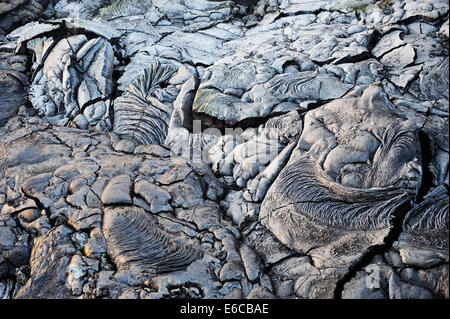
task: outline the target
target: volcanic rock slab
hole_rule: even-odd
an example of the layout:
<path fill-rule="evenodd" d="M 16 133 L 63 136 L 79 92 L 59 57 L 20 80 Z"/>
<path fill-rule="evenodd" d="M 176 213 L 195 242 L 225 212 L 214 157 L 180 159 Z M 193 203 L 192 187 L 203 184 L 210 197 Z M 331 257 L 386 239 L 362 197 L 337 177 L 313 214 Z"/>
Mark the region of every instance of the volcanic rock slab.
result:
<path fill-rule="evenodd" d="M 141 208 L 130 209 L 126 208 L 120 209 L 110 209 L 105 212 L 105 216 L 103 228 L 104 233 L 108 246 L 108 252 L 112 257 L 119 269 L 130 267 L 138 268 L 141 272 L 157 273 L 173 271 L 184 268 L 200 257 L 200 255 L 193 245 L 183 244 L 174 242 L 168 235 L 158 229 L 155 219 L 147 213 Z"/>
<path fill-rule="evenodd" d="M 4 1 L 0 4 L 0 36 L 8 33 L 19 26 L 28 23 L 28 22 L 38 20 L 41 16 L 46 7 L 50 1 L 48 0 L 40 0 L 36 1 L 24 0 L 10 0 Z"/>
<path fill-rule="evenodd" d="M 27 43 L 28 47 L 36 52 L 36 58 L 35 74 L 30 93 L 30 100 L 40 115 L 55 119 L 56 123 L 60 122 L 65 123 L 70 120 L 74 120 L 75 124 L 83 129 L 93 125 L 99 130 L 106 130 L 110 128 L 111 124 L 109 120 L 109 96 L 112 92 L 112 79 L 113 53 L 111 46 L 105 39 L 99 38 L 88 39 L 83 35 L 76 35 L 53 44 L 54 39 L 35 39 Z"/>
<path fill-rule="evenodd" d="M 420 152 L 417 135 L 417 127 L 412 123 L 395 117 L 395 111 L 390 109 L 382 98 L 381 91 L 375 87 L 368 87 L 360 98 L 351 97 L 327 104 L 309 113 L 295 153 L 270 188 L 262 204 L 259 218 L 284 244 L 302 253 L 310 252 L 318 265 L 333 265 L 357 261 L 368 247 L 381 244 L 393 226 L 392 220 L 405 213 L 410 207 L 408 193 L 414 197 L 421 179 Z M 333 135 L 333 126 L 323 130 L 321 121 L 327 122 L 332 116 L 334 107 L 354 109 L 350 115 L 360 123 L 351 127 L 352 140 L 345 135 L 345 126 L 341 125 L 337 135 Z M 377 117 L 377 122 L 384 126 L 379 126 L 371 134 L 364 130 L 366 123 L 370 121 L 371 114 Z M 347 246 L 351 242 L 352 249 L 340 251 L 338 260 L 332 257 L 343 246 Z M 352 185 L 345 186 L 339 183 L 358 180 L 364 181 L 365 185 L 360 182 Z M 356 126 L 365 133 L 359 136 L 355 131 Z M 360 107 L 369 108 L 358 115 Z M 303 156 L 301 148 L 309 150 Z M 369 166 L 358 164 L 365 162 L 373 164 Z M 367 142 L 358 143 L 359 137 Z M 373 149 L 366 149 L 372 144 Z"/>
<path fill-rule="evenodd" d="M 28 77 L 26 74 L 26 69 L 27 57 L 22 55 L 18 55 L 11 53 L 0 53 L 0 125 L 4 124 L 7 120 L 17 114 L 20 107 L 26 103 L 24 86 L 28 84 Z"/>
<path fill-rule="evenodd" d="M 159 87 L 166 85 L 175 72 L 170 66 L 163 66 L 158 63 L 144 71 L 143 75 L 137 79 L 128 87 L 123 95 L 115 100 L 114 107 L 115 120 L 113 130 L 120 135 L 135 141 L 139 144 L 163 144 L 167 134 L 169 122 L 172 112 L 172 108 L 171 104 L 166 102 L 172 102 L 174 99 Z"/>
<path fill-rule="evenodd" d="M 11 0 L 0 3 L 0 298 L 158 299 L 163 298 L 363 298 L 367 299 L 448 298 L 449 157 L 448 34 L 448 0 L 322 0 L 223 0 L 146 0 L 38 1 Z"/>

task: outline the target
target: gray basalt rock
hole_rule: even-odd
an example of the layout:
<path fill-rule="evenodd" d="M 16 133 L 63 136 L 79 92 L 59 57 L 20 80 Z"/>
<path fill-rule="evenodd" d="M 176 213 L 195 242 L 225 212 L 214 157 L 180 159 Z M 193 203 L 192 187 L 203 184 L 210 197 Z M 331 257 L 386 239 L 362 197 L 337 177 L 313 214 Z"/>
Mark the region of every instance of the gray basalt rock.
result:
<path fill-rule="evenodd" d="M 109 116 L 110 98 L 113 92 L 113 82 L 112 78 L 114 58 L 114 53 L 111 45 L 108 40 L 119 37 L 115 29 L 92 21 L 76 19 L 61 19 L 53 20 L 49 23 L 30 23 L 14 31 L 8 35 L 8 39 L 17 40 L 17 51 L 30 50 L 34 53 L 34 63 L 32 67 L 32 81 L 29 93 L 29 99 L 39 114 L 46 117 L 54 124 L 64 125 L 71 121 L 76 125 L 82 128 L 93 127 L 101 131 L 108 130 L 111 126 Z M 80 33 L 82 29 L 88 36 Z"/>
<path fill-rule="evenodd" d="M 68 224 L 72 226 L 76 230 L 80 231 L 83 230 L 87 230 L 93 227 L 100 226 L 102 217 L 101 210 L 97 208 L 89 209 L 77 210 L 69 211 L 67 215 L 67 220 Z"/>
<path fill-rule="evenodd" d="M 176 71 L 169 66 L 165 66 L 157 63 L 144 71 L 142 75 L 131 84 L 126 90 L 123 95 L 115 100 L 114 107 L 115 120 L 113 130 L 121 136 L 136 141 L 136 143 L 145 145 L 152 144 L 163 144 L 168 130 L 169 123 L 173 108 L 171 104 L 174 98 L 164 90 L 161 87 L 167 84 Z"/>
<path fill-rule="evenodd" d="M 241 134 L 226 135 L 218 139 L 216 144 L 211 147 L 208 151 L 212 162 L 213 171 L 225 176 L 232 176 L 236 183 L 240 187 L 246 187 L 248 180 L 252 185 L 248 187 L 250 192 L 255 193 L 259 191 L 259 198 L 264 196 L 267 184 L 273 181 L 273 177 L 278 171 L 283 160 L 286 160 L 286 153 L 290 154 L 293 148 L 289 148 L 285 151 L 286 145 L 298 138 L 302 129 L 302 121 L 299 115 L 295 110 L 289 113 L 271 118 L 255 132 L 250 128 Z"/>
<path fill-rule="evenodd" d="M 321 0 L 213 0 L 98 0 L 86 1 L 8 0 L 0 3 L 0 298 L 158 299 L 165 298 L 337 298 L 398 299 L 411 298 L 448 298 L 449 136 L 448 61 L 448 0 Z"/>
<path fill-rule="evenodd" d="M 169 192 L 168 192 L 162 188 L 155 185 L 145 180 L 137 180 L 134 185 L 134 190 L 135 194 L 140 195 L 147 203 L 151 212 L 156 214 L 165 211 L 171 211 L 173 210 L 169 203 L 172 198 Z"/>
<path fill-rule="evenodd" d="M 169 272 L 186 267 L 193 261 L 201 257 L 203 252 L 196 242 L 198 228 L 204 231 L 222 226 L 217 204 L 203 199 L 207 197 L 216 198 L 220 192 L 220 186 L 207 166 L 198 165 L 190 167 L 181 162 L 169 163 L 167 155 L 153 147 L 139 155 L 129 154 L 112 149 L 112 142 L 109 137 L 71 128 L 55 127 L 46 132 L 39 131 L 44 120 L 36 119 L 35 125 L 28 121 L 23 131 L 18 126 L 13 138 L 3 135 L 2 148 L 7 147 L 17 155 L 27 148 L 31 155 L 20 162 L 6 156 L 0 165 L 13 174 L 21 170 L 20 176 L 10 186 L 24 192 L 36 200 L 18 197 L 11 191 L 6 192 L 5 184 L 1 182 L 1 194 L 5 193 L 5 202 L 16 200 L 20 203 L 2 205 L 1 216 L 8 214 L 18 214 L 25 231 L 16 232 L 10 229 L 16 225 L 12 220 L 1 224 L 1 249 L 7 251 L 11 261 L 1 261 L 1 271 L 14 276 L 13 262 L 19 262 L 16 245 L 27 247 L 28 236 L 34 236 L 43 242 L 34 248 L 54 250 L 57 255 L 60 249 L 66 249 L 62 241 L 52 240 L 42 241 L 63 226 L 69 231 L 66 237 L 71 252 L 81 256 L 82 263 L 72 259 L 72 255 L 68 255 L 63 264 L 54 266 L 55 273 L 48 273 L 47 265 L 52 261 L 42 260 L 43 269 L 33 262 L 32 279 L 18 296 L 77 296 L 100 295 L 99 291 L 89 289 L 96 281 L 95 272 L 108 271 L 116 267 L 135 270 L 120 271 L 114 279 L 116 289 L 124 289 L 122 285 L 133 285 L 143 279 L 140 273 L 146 262 L 154 263 L 156 271 Z M 130 228 L 136 227 L 137 242 L 141 243 L 143 238 L 149 238 L 148 243 L 155 251 L 145 249 L 135 252 L 144 256 L 142 262 L 111 265 L 111 261 L 125 260 L 135 244 L 124 248 L 115 244 L 115 240 L 122 242 L 118 237 L 130 235 Z M 29 179 L 34 177 L 36 173 L 44 173 L 52 170 L 54 176 L 38 187 L 21 187 L 30 184 Z M 134 206 L 134 195 L 149 201 L 148 212 Z M 116 210 L 124 212 L 119 217 L 104 211 L 106 206 L 130 205 Z M 90 155 L 85 152 L 86 144 L 79 141 L 82 136 L 89 139 L 89 145 L 97 145 L 98 149 Z M 192 213 L 183 214 L 178 211 L 178 218 L 166 212 L 174 212 L 172 205 L 181 205 Z M 23 125 L 17 117 L 2 128 L 2 134 L 10 131 L 11 125 Z M 56 288 L 51 292 L 42 291 L 41 280 Z M 213 237 L 203 242 L 210 244 L 203 249 L 211 249 L 210 253 L 215 254 Z M 180 237 L 180 228 L 193 243 L 188 246 Z M 36 209 L 37 202 L 44 207 L 42 213 Z M 69 287 L 64 292 L 59 289 L 59 284 Z M 81 154 L 76 158 L 72 158 L 72 151 Z M 150 212 L 158 213 L 161 219 L 153 217 Z M 59 143 L 67 143 L 67 146 L 58 148 Z M 47 147 L 53 148 L 53 152 L 49 155 Z M 118 224 L 125 227 L 121 233 Z M 111 291 L 111 296 L 116 295 L 118 291 Z M 155 238 L 146 236 L 154 232 Z M 140 175 L 131 179 L 132 173 Z M 165 258 L 173 253 L 173 257 Z"/>
<path fill-rule="evenodd" d="M 410 299 L 414 298 L 421 299 L 432 299 L 432 294 L 427 290 L 421 287 L 411 285 L 402 281 L 395 272 L 392 272 L 391 277 L 389 283 L 389 295 L 390 299 Z"/>
<path fill-rule="evenodd" d="M 449 20 L 447 20 L 442 26 L 440 29 L 438 34 L 442 37 L 445 38 L 449 39 Z"/>
<path fill-rule="evenodd" d="M 448 261 L 448 243 L 449 221 L 449 201 L 447 188 L 440 186 L 428 194 L 421 203 L 408 212 L 404 219 L 402 232 L 395 247 L 399 250 L 402 260 L 404 264 L 421 268 L 429 268 Z"/>
<path fill-rule="evenodd" d="M 81 3 L 76 1 L 66 0 L 58 0 L 54 5 L 53 9 L 55 13 L 55 17 L 59 18 L 63 18 L 69 16 L 85 19 L 92 19 L 98 12 L 103 6 L 109 5 L 110 1 L 108 0 L 94 0 L 87 3 Z"/>
<path fill-rule="evenodd" d="M 448 80 L 449 78 L 448 74 L 449 70 L 449 59 L 448 57 L 443 60 L 432 67 L 429 67 L 425 72 L 421 73 L 421 78 L 420 85 L 422 93 L 428 98 L 433 100 L 444 99 L 449 100 L 449 94 L 447 89 L 449 86 Z"/>
<path fill-rule="evenodd" d="M 309 151 L 316 142 L 321 141 L 322 145 L 317 144 L 318 157 L 324 170 L 332 179 L 345 185 L 360 188 L 395 186 L 403 187 L 410 190 L 413 194 L 417 192 L 421 180 L 421 161 L 420 146 L 417 135 L 418 127 L 403 116 L 387 98 L 386 94 L 378 86 L 371 86 L 363 91 L 350 93 L 346 98 L 329 103 L 308 113 L 305 118 L 305 126 L 299 141 L 299 150 Z M 397 142 L 404 147 L 405 152 L 396 153 L 392 146 Z M 345 109 L 350 111 L 351 115 L 343 121 L 339 112 Z M 334 117 L 333 121 L 325 122 L 321 119 Z M 395 161 L 385 161 L 386 157 L 395 158 Z M 397 154 L 402 154 L 397 158 Z"/>
<path fill-rule="evenodd" d="M 401 46 L 405 45 L 405 43 L 402 39 L 403 33 L 404 32 L 400 30 L 396 30 L 394 31 L 389 33 L 381 38 L 376 45 L 372 50 L 372 54 L 377 58 L 381 58 L 384 55 L 388 53 L 388 52 L 400 47 Z"/>
<path fill-rule="evenodd" d="M 52 45 L 53 39 L 36 39 L 28 43 L 28 47 L 35 51 L 37 64 L 35 68 L 35 73 L 30 92 L 30 100 L 40 115 L 48 117 L 58 124 L 65 124 L 79 115 L 76 122 L 81 124 L 82 128 L 86 128 L 85 123 L 101 131 L 108 130 L 111 126 L 109 115 L 110 96 L 113 88 L 112 79 L 113 55 L 112 47 L 106 39 L 98 38 L 88 39 L 83 35 L 77 35 L 59 41 Z"/>
<path fill-rule="evenodd" d="M 2 125 L 10 118 L 14 116 L 18 113 L 20 107 L 26 104 L 24 86 L 28 84 L 28 77 L 26 74 L 26 69 L 27 57 L 22 55 L 18 55 L 11 53 L 4 53 L 0 52 L 0 125 Z"/>
<path fill-rule="evenodd" d="M 3 1 L 0 5 L 0 35 L 6 34 L 15 28 L 19 26 L 35 20 L 39 19 L 49 2 L 48 0 L 40 0 L 36 1 L 24 0 L 14 0 L 10 1 Z"/>
<path fill-rule="evenodd" d="M 132 202 L 130 193 L 131 189 L 131 181 L 129 175 L 120 175 L 115 177 L 109 182 L 104 191 L 101 198 L 103 205 L 124 204 L 131 204 Z"/>
<path fill-rule="evenodd" d="M 241 97 L 243 93 L 248 91 L 255 85 L 264 83 L 272 78 L 276 73 L 274 68 L 262 66 L 259 67 L 247 62 L 248 63 L 241 63 L 232 68 L 219 63 L 212 66 L 206 69 L 202 79 L 202 82 L 200 88 L 216 88 L 222 92 Z"/>
<path fill-rule="evenodd" d="M 341 97 L 350 90 L 353 86 L 348 84 L 342 83 L 334 75 L 318 75 L 312 72 L 304 72 L 300 73 L 291 73 L 278 75 L 266 83 L 260 85 L 256 85 L 246 94 L 240 99 L 231 95 L 227 95 L 214 89 L 198 89 L 193 106 L 193 111 L 213 117 L 228 124 L 235 124 L 249 118 L 265 117 L 272 112 L 285 112 L 299 108 L 294 105 L 289 105 L 287 109 L 283 109 L 279 103 L 287 100 L 299 103 L 310 100 L 315 100 L 324 101 L 334 99 Z"/>
<path fill-rule="evenodd" d="M 392 120 L 393 113 L 386 106 L 383 101 L 372 95 L 372 102 L 366 100 L 374 91 L 368 88 L 361 98 L 367 102 L 361 104 L 355 101 L 353 115 L 357 114 L 358 105 L 372 108 L 372 113 L 380 115 L 385 112 L 388 127 L 380 127 L 377 134 L 382 134 L 382 142 L 366 159 L 359 158 L 358 151 L 352 156 L 351 147 L 344 152 L 347 159 L 331 154 L 339 148 L 339 141 L 354 143 L 358 138 L 356 134 L 351 141 L 346 139 L 342 126 L 338 136 L 334 137 L 332 127 L 322 132 L 317 120 L 308 119 L 296 150 L 287 166 L 283 169 L 269 190 L 262 204 L 259 219 L 287 246 L 301 253 L 310 253 L 317 265 L 333 265 L 348 266 L 358 261 L 369 247 L 382 244 L 393 226 L 392 220 L 405 213 L 410 207 L 410 199 L 407 193 L 416 196 L 420 182 L 420 149 L 417 136 L 417 127 L 408 121 Z M 360 184 L 358 188 L 346 186 L 334 181 L 325 168 L 329 161 L 344 160 L 340 166 L 349 165 L 355 155 L 359 163 L 366 161 L 372 164 L 364 174 L 365 187 Z M 369 119 L 370 111 L 360 118 L 359 128 L 363 129 Z M 313 144 L 305 155 L 301 155 L 301 148 Z M 345 107 L 352 107 L 351 100 L 343 99 Z M 334 106 L 334 102 L 321 107 L 325 109 Z M 352 249 L 341 250 L 343 246 L 348 247 L 350 242 Z M 378 116 L 378 123 L 382 123 L 382 117 Z M 371 147 L 365 142 L 364 147 Z M 340 259 L 334 259 L 337 254 Z M 313 143 L 312 138 L 318 141 Z"/>
<path fill-rule="evenodd" d="M 278 239 L 289 247 L 303 253 L 313 250 L 314 257 L 323 265 L 330 264 L 348 265 L 356 262 L 370 246 L 381 245 L 392 227 L 391 220 L 398 214 L 404 213 L 409 207 L 409 198 L 400 190 L 385 191 L 379 190 L 358 190 L 345 187 L 330 181 L 311 160 L 306 157 L 288 166 L 290 169 L 281 172 L 278 178 L 281 185 L 275 181 L 263 202 L 261 207 L 260 218 L 263 224 L 276 235 Z M 340 250 L 340 246 L 351 243 L 352 249 L 346 251 Z M 277 204 L 275 209 L 270 208 L 277 199 L 283 199 L 283 202 Z M 329 259 L 338 251 L 340 256 L 338 260 Z M 317 178 L 309 179 L 306 175 L 313 176 L 317 174 Z"/>
<path fill-rule="evenodd" d="M 118 16 L 129 16 L 133 15 L 144 14 L 146 10 L 148 10 L 152 4 L 151 1 L 142 0 L 137 2 L 133 1 L 121 0 L 112 1 L 111 5 L 101 8 L 99 14 L 105 19 L 106 19 Z"/>
<path fill-rule="evenodd" d="M 31 271 L 31 277 L 23 287 L 17 293 L 16 298 L 56 298 L 60 299 L 73 298 L 70 290 L 66 287 L 67 271 L 71 260 L 71 256 L 75 254 L 75 249 L 70 238 L 71 230 L 65 226 L 60 226 L 55 228 L 40 238 L 33 248 L 30 261 Z"/>
<path fill-rule="evenodd" d="M 100 228 L 97 227 L 92 230 L 90 234 L 90 237 L 88 241 L 84 247 L 84 251 L 86 256 L 92 258 L 96 258 L 100 257 L 104 254 L 106 254 L 107 249 L 107 245 L 106 240 L 103 235 L 100 229 Z"/>
<path fill-rule="evenodd" d="M 251 248 L 246 245 L 242 245 L 240 248 L 241 259 L 242 258 L 246 273 L 247 277 L 250 281 L 253 281 L 258 280 L 261 274 L 261 263 L 258 256 L 256 254 Z"/>
<path fill-rule="evenodd" d="M 340 98 L 352 88 L 352 86 L 347 84 L 341 83 L 334 75 L 322 75 L 307 71 L 300 73 L 292 73 L 275 76 L 272 80 L 267 83 L 267 92 L 269 96 L 272 95 L 277 97 L 280 99 L 287 99 L 299 101 L 312 100 L 325 101 Z"/>
<path fill-rule="evenodd" d="M 393 69 L 394 68 L 399 68 L 401 69 L 413 64 L 416 58 L 416 54 L 414 48 L 410 43 L 405 45 L 388 52 L 384 54 L 380 61 L 389 68 Z"/>
<path fill-rule="evenodd" d="M 105 211 L 103 230 L 108 246 L 108 254 L 111 255 L 119 269 L 129 269 L 130 272 L 142 271 L 148 274 L 155 274 L 182 269 L 186 267 L 201 256 L 193 244 L 182 242 L 174 242 L 170 235 L 157 228 L 156 222 L 153 217 L 141 209 L 137 208 L 116 208 Z"/>

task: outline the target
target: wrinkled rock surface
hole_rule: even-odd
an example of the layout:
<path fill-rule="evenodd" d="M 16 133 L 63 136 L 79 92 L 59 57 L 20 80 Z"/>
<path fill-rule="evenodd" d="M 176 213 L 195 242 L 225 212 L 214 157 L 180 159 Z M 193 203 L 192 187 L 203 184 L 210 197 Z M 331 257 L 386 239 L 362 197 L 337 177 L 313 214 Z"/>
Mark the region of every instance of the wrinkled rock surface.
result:
<path fill-rule="evenodd" d="M 0 298 L 160 299 L 165 298 L 236 298 L 367 299 L 448 298 L 449 179 L 449 63 L 448 0 L 355 1 L 343 0 L 236 0 L 231 1 L 189 0 L 91 0 L 12 0 L 0 2 Z"/>

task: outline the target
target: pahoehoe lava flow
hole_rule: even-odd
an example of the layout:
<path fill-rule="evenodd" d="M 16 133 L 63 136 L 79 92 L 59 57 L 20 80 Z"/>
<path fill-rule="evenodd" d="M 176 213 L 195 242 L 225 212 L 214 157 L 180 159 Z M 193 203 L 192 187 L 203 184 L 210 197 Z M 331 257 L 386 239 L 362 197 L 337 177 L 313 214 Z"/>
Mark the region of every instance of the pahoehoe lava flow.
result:
<path fill-rule="evenodd" d="M 449 299 L 449 2 L 444 0 L 92 0 L 9 0 L 0 2 L 0 299 L 274 299 Z"/>

